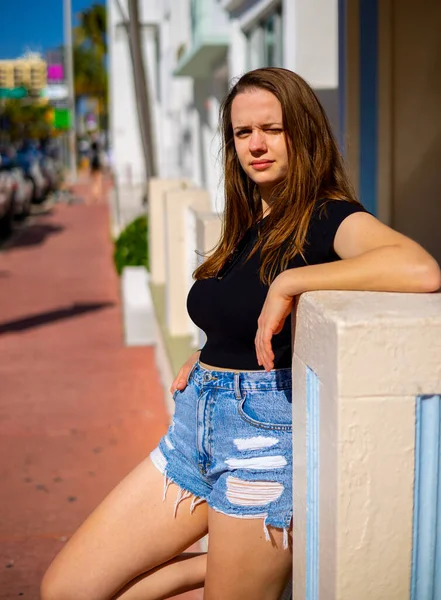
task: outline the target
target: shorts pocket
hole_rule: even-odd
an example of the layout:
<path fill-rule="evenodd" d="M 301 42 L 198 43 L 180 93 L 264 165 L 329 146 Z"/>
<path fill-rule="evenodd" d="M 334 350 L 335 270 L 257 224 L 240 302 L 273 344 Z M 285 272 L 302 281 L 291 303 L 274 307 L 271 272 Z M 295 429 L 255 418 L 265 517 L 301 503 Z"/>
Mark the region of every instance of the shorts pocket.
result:
<path fill-rule="evenodd" d="M 185 387 L 181 390 L 180 389 L 176 389 L 172 396 L 172 397 L 175 402 L 180 400 L 183 396 L 188 394 L 193 387 L 194 387 L 192 383 L 187 383 Z"/>
<path fill-rule="evenodd" d="M 267 391 L 248 391 L 244 393 L 244 397 L 238 402 L 238 412 L 240 417 L 246 422 L 256 427 L 269 430 L 292 431 L 292 389 L 287 390 Z"/>

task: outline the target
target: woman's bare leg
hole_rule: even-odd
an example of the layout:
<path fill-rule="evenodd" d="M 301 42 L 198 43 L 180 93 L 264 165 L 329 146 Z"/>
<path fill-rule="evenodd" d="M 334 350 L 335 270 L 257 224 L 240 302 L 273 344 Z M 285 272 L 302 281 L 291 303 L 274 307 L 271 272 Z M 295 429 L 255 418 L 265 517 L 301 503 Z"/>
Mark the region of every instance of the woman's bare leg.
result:
<path fill-rule="evenodd" d="M 50 566 L 42 582 L 41 600 L 109 600 L 131 581 L 177 556 L 207 533 L 207 506 L 205 502 L 196 506 L 194 512 L 190 514 L 191 497 L 181 501 L 174 518 L 174 505 L 178 490 L 177 486 L 170 484 L 165 501 L 162 500 L 164 478 L 148 457 L 130 473 L 109 495 L 76 532 Z M 187 563 L 200 570 L 200 562 Z"/>
<path fill-rule="evenodd" d="M 93 170 L 91 173 L 91 204 L 95 204 L 100 202 L 102 197 L 102 174 L 101 170 Z"/>
<path fill-rule="evenodd" d="M 203 587 L 205 579 L 206 565 L 207 560 L 206 553 L 183 553 L 177 557 L 149 572 L 142 575 L 131 582 L 116 595 L 114 600 L 163 600 L 185 592 Z"/>
<path fill-rule="evenodd" d="M 226 516 L 209 508 L 208 520 L 210 535 L 205 586 L 204 600 L 278 600 L 290 579 L 292 571 L 292 550 L 283 548 L 283 531 L 269 527 L 270 541 L 266 540 L 263 527 L 263 518 L 249 519 Z"/>

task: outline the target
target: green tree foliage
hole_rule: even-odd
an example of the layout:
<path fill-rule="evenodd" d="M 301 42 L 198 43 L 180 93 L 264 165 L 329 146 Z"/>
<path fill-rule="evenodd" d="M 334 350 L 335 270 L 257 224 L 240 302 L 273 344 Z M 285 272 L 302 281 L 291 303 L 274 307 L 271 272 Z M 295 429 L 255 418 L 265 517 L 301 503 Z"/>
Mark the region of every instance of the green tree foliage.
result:
<path fill-rule="evenodd" d="M 103 59 L 107 53 L 107 44 L 106 9 L 104 5 L 95 3 L 91 8 L 82 12 L 79 16 L 79 24 L 75 32 L 77 44 L 86 46 L 93 49 L 97 56 Z"/>
<path fill-rule="evenodd" d="M 88 9 L 78 15 L 79 24 L 74 30 L 74 46 L 73 51 L 75 96 L 85 95 L 98 97 L 106 106 L 107 92 L 107 73 L 105 63 L 107 48 L 106 7 L 102 4 L 95 3 Z"/>
<path fill-rule="evenodd" d="M 126 227 L 121 233 L 115 242 L 114 253 L 114 261 L 117 272 L 120 276 L 125 266 L 144 266 L 149 269 L 148 249 L 147 238 L 147 231 L 148 225 L 146 216 L 142 216 L 137 218 Z"/>
<path fill-rule="evenodd" d="M 17 141 L 26 138 L 36 139 L 46 137 L 52 133 L 52 108 L 48 105 L 42 105 L 34 102 L 28 99 L 9 99 L 4 102 L 0 110 L 0 114 L 2 125 L 2 141 Z"/>

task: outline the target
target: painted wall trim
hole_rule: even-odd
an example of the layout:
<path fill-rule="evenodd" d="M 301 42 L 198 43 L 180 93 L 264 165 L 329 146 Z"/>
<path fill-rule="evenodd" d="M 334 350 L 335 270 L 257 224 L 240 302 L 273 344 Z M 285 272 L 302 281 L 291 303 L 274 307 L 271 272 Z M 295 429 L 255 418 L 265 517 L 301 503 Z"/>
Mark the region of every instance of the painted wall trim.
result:
<path fill-rule="evenodd" d="M 359 0 L 343 0 L 345 29 L 340 35 L 344 36 L 345 55 L 343 66 L 344 70 L 345 88 L 341 90 L 345 95 L 344 101 L 345 113 L 343 120 L 344 124 L 344 132 L 345 160 L 348 171 L 358 196 L 360 189 L 359 173 L 360 169 L 360 88 L 360 50 L 359 43 L 360 31 Z"/>
<path fill-rule="evenodd" d="M 319 499 L 319 438 L 320 420 L 319 391 L 320 381 L 314 372 L 307 366 L 306 377 L 306 391 L 307 395 L 306 402 L 307 414 L 306 435 L 307 457 L 307 512 L 306 535 L 306 600 L 318 600 L 319 596 Z"/>
<path fill-rule="evenodd" d="M 414 492 L 414 511 L 411 592 L 411 600 L 436 600 L 441 598 L 441 394 L 430 396 L 419 396 L 416 401 L 415 479 Z"/>
<path fill-rule="evenodd" d="M 377 179 L 378 133 L 378 0 L 360 0 L 360 17 L 359 21 L 360 35 L 360 63 L 359 67 L 360 77 L 360 180 L 359 189 L 361 200 L 365 207 L 375 215 L 377 214 Z"/>
<path fill-rule="evenodd" d="M 338 78 L 339 100 L 339 142 L 341 154 L 342 153 L 344 157 L 346 153 L 346 54 L 347 50 L 346 35 L 346 0 L 338 0 Z"/>
<path fill-rule="evenodd" d="M 377 167 L 378 171 L 377 178 L 377 217 L 385 224 L 392 225 L 393 221 L 392 209 L 393 153 L 393 95 L 394 69 L 393 60 L 394 56 L 393 49 L 394 28 L 393 19 L 393 0 L 383 0 L 379 3 L 378 22 L 378 140 Z"/>

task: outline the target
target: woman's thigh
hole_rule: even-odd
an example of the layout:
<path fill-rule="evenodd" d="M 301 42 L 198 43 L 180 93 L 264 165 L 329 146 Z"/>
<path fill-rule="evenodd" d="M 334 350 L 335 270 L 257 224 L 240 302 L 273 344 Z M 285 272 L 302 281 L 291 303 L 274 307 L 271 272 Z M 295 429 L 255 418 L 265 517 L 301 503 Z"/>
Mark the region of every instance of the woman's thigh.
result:
<path fill-rule="evenodd" d="M 269 528 L 270 541 L 266 541 L 262 518 L 251 519 L 227 516 L 208 508 L 209 542 L 204 600 L 274 600 L 278 600 L 291 577 L 292 569 L 292 545 L 287 549 L 283 549 L 283 533 L 282 529 Z"/>
<path fill-rule="evenodd" d="M 174 504 L 179 489 L 171 483 L 163 502 L 164 478 L 148 457 L 130 473 L 105 499 L 72 537 L 51 565 L 43 580 L 42 600 L 106 600 L 111 598 L 127 583 L 139 575 L 171 559 L 207 533 L 207 503 L 199 504 L 191 515 L 189 510 L 192 497 L 182 500 L 174 517 Z"/>

